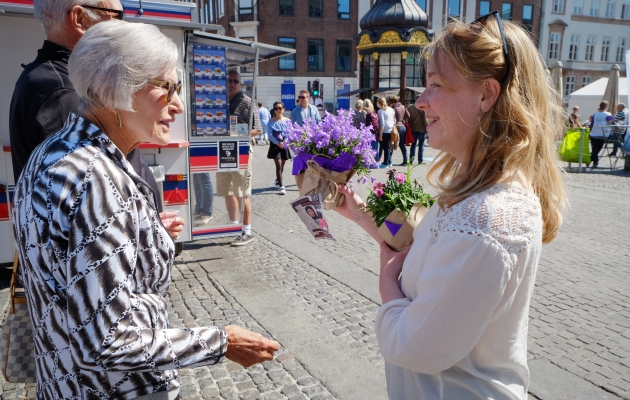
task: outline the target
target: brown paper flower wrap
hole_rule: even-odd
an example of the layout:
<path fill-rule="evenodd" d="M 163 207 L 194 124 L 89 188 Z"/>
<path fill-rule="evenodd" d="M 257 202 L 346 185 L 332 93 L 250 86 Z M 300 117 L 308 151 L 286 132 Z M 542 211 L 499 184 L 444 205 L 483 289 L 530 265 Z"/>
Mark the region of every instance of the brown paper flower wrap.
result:
<path fill-rule="evenodd" d="M 403 211 L 394 210 L 389 214 L 382 225 L 378 229 L 378 233 L 391 248 L 396 251 L 400 251 L 410 246 L 413 242 L 413 232 L 415 228 L 426 214 L 428 210 L 422 203 L 417 203 L 412 206 L 408 216 Z"/>
<path fill-rule="evenodd" d="M 307 163 L 307 168 L 304 173 L 295 176 L 296 181 L 299 191 L 300 196 L 304 196 L 321 192 L 323 205 L 325 210 L 332 210 L 343 203 L 344 199 L 343 195 L 338 192 L 337 184 L 346 184 L 357 171 L 353 169 L 342 173 L 331 171 L 322 167 L 314 161 L 310 160 Z"/>

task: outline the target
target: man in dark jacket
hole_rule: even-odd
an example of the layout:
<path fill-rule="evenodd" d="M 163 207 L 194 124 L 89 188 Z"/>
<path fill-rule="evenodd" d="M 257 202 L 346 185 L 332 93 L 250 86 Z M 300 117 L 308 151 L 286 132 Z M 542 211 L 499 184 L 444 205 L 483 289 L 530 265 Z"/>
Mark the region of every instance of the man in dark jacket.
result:
<path fill-rule="evenodd" d="M 80 114 L 79 99 L 69 78 L 68 67 L 68 59 L 74 46 L 89 28 L 99 22 L 114 19 L 123 19 L 123 9 L 119 0 L 39 0 L 34 3 L 35 17 L 42 23 L 47 37 L 35 60 L 25 67 L 16 84 L 10 106 L 9 127 L 14 178 L 16 183 L 33 150 L 47 137 L 56 133 L 63 127 L 70 113 Z M 138 175 L 144 179 L 151 187 L 156 196 L 160 193 L 156 181 L 137 147 L 127 155 L 127 159 Z M 156 205 L 166 227 L 174 238 L 178 237 L 184 221 L 173 213 L 163 213 L 161 201 L 156 198 Z"/>
<path fill-rule="evenodd" d="M 414 102 L 407 107 L 409 115 L 408 121 L 412 130 L 413 136 L 413 141 L 410 150 L 410 160 L 413 165 L 416 152 L 416 145 L 418 148 L 418 156 L 417 160 L 418 164 L 423 164 L 423 155 L 424 143 L 426 135 L 426 131 L 427 123 L 424 111 L 416 108 Z"/>

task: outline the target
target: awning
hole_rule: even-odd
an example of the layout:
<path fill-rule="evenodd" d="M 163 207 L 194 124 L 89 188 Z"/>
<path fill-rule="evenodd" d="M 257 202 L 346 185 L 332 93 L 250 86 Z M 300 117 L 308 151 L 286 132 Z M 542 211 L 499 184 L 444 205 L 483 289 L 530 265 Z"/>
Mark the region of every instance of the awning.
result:
<path fill-rule="evenodd" d="M 292 54 L 295 54 L 296 50 L 278 46 L 220 35 L 199 31 L 194 31 L 193 35 L 204 40 L 204 44 L 207 44 L 229 48 L 228 57 L 226 61 L 228 69 L 254 63 L 255 59 L 256 49 L 259 49 L 259 61 L 264 61 Z"/>
<path fill-rule="evenodd" d="M 337 96 L 349 97 L 355 95 L 365 92 L 373 90 L 372 88 L 362 88 L 358 89 L 344 93 L 338 94 Z"/>
<path fill-rule="evenodd" d="M 375 97 L 380 97 L 389 98 L 387 97 L 398 95 L 400 88 L 379 88 L 377 93 L 374 94 Z"/>

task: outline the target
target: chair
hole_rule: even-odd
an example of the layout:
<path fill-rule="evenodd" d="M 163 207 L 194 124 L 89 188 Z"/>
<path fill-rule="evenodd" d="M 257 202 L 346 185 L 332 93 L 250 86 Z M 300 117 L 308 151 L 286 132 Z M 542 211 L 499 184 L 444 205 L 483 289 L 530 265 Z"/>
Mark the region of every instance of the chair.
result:
<path fill-rule="evenodd" d="M 609 125 L 601 127 L 604 133 L 605 139 L 605 143 L 599 154 L 600 161 L 605 157 L 609 158 L 611 172 L 615 169 L 620 158 L 624 157 L 624 153 L 622 149 L 623 141 L 622 135 L 626 130 L 628 126 L 622 125 Z M 611 155 L 612 150 L 616 144 L 618 148 L 615 155 Z"/>

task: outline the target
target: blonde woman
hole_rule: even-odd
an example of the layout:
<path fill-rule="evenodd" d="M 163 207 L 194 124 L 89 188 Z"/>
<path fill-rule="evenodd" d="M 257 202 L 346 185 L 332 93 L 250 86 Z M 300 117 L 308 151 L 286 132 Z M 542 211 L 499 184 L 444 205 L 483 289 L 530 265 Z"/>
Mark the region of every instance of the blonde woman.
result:
<path fill-rule="evenodd" d="M 377 101 L 379 122 L 379 133 L 377 140 L 380 144 L 380 150 L 384 152 L 383 163 L 378 166 L 378 168 L 387 168 L 392 166 L 390 144 L 391 133 L 396 122 L 395 114 L 393 109 L 387 105 L 387 101 L 384 97 L 380 97 Z"/>
<path fill-rule="evenodd" d="M 379 129 L 380 125 L 378 116 L 374 109 L 373 103 L 369 99 L 365 99 L 363 102 L 366 113 L 366 126 L 370 126 L 372 132 L 375 136 L 371 143 L 372 148 L 375 152 L 375 159 L 378 159 L 379 147 L 378 142 L 376 139 L 379 134 Z"/>
<path fill-rule="evenodd" d="M 375 323 L 377 339 L 385 361 L 388 392 L 391 399 L 495 399 L 526 400 L 529 381 L 527 358 L 528 311 L 543 242 L 550 243 L 557 236 L 566 199 L 565 190 L 556 156 L 554 138 L 563 128 L 565 116 L 541 58 L 528 33 L 515 24 L 501 21 L 496 10 L 469 25 L 459 22 L 450 23 L 427 49 L 427 89 L 415 103 L 427 116 L 430 146 L 441 151 L 429 172 L 429 178 L 440 191 L 437 204 L 432 207 L 414 232 L 414 244 L 405 251 L 394 253 L 381 241 L 381 266 L 379 287 L 382 301 Z M 335 210 L 357 222 L 375 239 L 379 238 L 372 220 L 360 209 L 365 205 L 349 188 L 340 186 L 346 201 Z"/>

